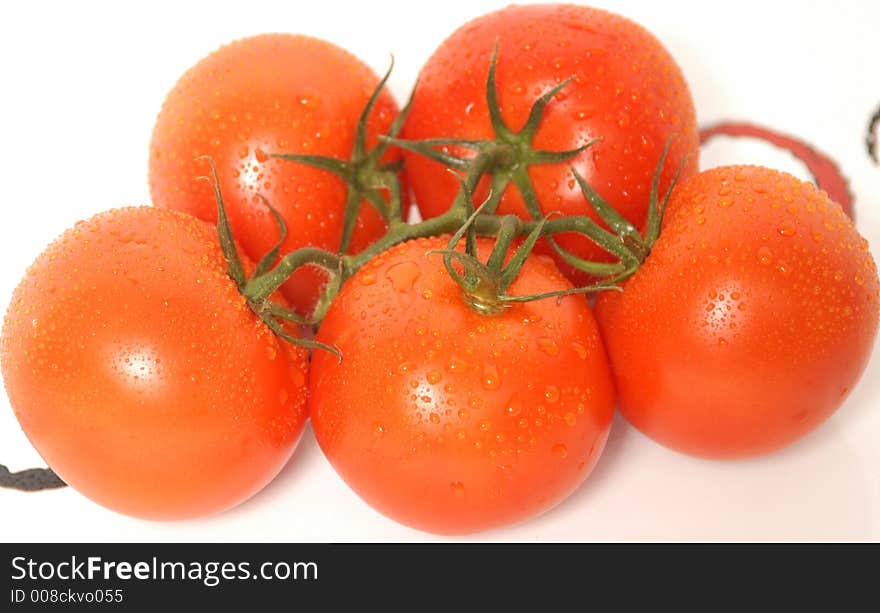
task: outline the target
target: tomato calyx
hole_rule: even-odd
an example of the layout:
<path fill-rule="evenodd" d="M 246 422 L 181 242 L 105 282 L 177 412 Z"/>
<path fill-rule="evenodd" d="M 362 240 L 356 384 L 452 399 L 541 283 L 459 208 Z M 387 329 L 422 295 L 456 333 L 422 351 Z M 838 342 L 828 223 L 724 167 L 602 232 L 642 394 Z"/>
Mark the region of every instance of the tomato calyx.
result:
<path fill-rule="evenodd" d="M 403 224 L 402 189 L 398 174 L 403 166 L 400 161 L 382 162 L 383 157 L 391 145 L 391 141 L 398 135 L 411 108 L 411 98 L 393 121 L 385 138 L 381 138 L 378 144 L 371 149 L 367 148 L 367 122 L 374 107 L 392 72 L 394 62 L 393 55 L 390 67 L 374 90 L 359 117 L 356 126 L 354 143 L 350 157 L 346 160 L 325 156 L 289 153 L 272 153 L 268 157 L 301 163 L 330 172 L 344 181 L 347 188 L 342 235 L 337 253 L 344 254 L 348 251 L 360 208 L 365 201 L 375 208 L 390 226 Z"/>
<path fill-rule="evenodd" d="M 271 296 L 297 267 L 309 264 L 323 267 L 331 274 L 330 284 L 338 277 L 338 258 L 333 254 L 317 248 L 306 248 L 295 251 L 283 258 L 273 267 L 287 234 L 287 227 L 282 217 L 263 196 L 259 195 L 278 225 L 279 237 L 275 245 L 261 259 L 249 279 L 245 274 L 225 209 L 215 163 L 211 158 L 205 158 L 212 170 L 212 177 L 199 177 L 208 182 L 214 191 L 218 211 L 217 222 L 218 240 L 225 259 L 227 272 L 252 311 L 273 333 L 290 343 L 310 349 L 320 348 L 335 354 L 341 359 L 338 349 L 314 340 L 294 336 L 285 330 L 285 324 L 308 325 L 311 321 L 270 300 Z"/>
<path fill-rule="evenodd" d="M 614 232 L 625 255 L 621 257 L 621 263 L 625 263 L 624 270 L 614 278 L 613 282 L 622 281 L 635 273 L 650 253 L 655 242 L 659 238 L 662 222 L 669 199 L 681 173 L 689 158 L 685 156 L 677 169 L 669 186 L 661 199 L 659 195 L 659 181 L 672 140 L 670 137 L 665 143 L 653 176 L 649 198 L 647 219 L 644 233 L 640 233 L 638 229 L 626 219 L 592 188 L 589 184 L 574 168 L 570 169 L 582 193 L 602 221 Z M 564 261 L 575 268 L 592 275 L 595 262 L 584 260 L 560 248 L 551 236 L 547 241 Z"/>
<path fill-rule="evenodd" d="M 484 159 L 490 159 L 486 172 L 492 176 L 490 194 L 485 213 L 494 213 L 508 185 L 512 183 L 520 192 L 531 218 L 537 221 L 543 217 L 528 170 L 531 165 L 554 164 L 569 161 L 598 141 L 593 140 L 573 149 L 562 151 L 547 151 L 534 148 L 533 142 L 542 121 L 546 107 L 574 78 L 570 77 L 547 91 L 534 101 L 524 126 L 516 132 L 507 124 L 501 114 L 496 78 L 498 46 L 497 41 L 490 62 L 485 92 L 491 126 L 495 138 L 482 140 L 447 138 L 434 138 L 415 141 L 410 141 L 389 137 L 382 137 L 386 142 L 428 158 L 455 169 L 467 172 Z M 451 146 L 473 150 L 475 154 L 471 156 L 458 156 L 448 151 Z"/>
<path fill-rule="evenodd" d="M 524 241 L 517 247 L 512 256 L 507 257 L 515 239 L 523 234 L 525 222 L 513 214 L 497 218 L 496 242 L 488 259 L 484 264 L 477 256 L 476 238 L 477 233 L 475 224 L 491 201 L 491 194 L 484 203 L 474 210 L 471 190 L 467 180 L 460 180 L 460 188 L 452 209 L 464 208 L 470 213 L 466 221 L 452 236 L 445 249 L 432 252 L 442 254 L 445 267 L 449 275 L 461 287 L 464 300 L 475 312 L 488 316 L 500 314 L 509 308 L 513 303 L 533 301 L 554 297 L 560 300 L 565 296 L 619 288 L 612 283 L 600 282 L 587 286 L 538 294 L 520 295 L 510 295 L 507 291 L 545 230 L 552 213 L 532 224 Z M 455 249 L 462 238 L 466 239 L 464 252 Z"/>

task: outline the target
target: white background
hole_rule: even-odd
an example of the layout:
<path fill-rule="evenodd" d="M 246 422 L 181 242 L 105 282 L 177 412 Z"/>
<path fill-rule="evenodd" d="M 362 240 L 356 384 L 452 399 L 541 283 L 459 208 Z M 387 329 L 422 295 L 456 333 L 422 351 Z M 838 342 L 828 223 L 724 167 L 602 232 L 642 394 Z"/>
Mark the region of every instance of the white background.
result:
<path fill-rule="evenodd" d="M 239 37 L 270 31 L 300 32 L 323 38 L 345 47 L 382 73 L 392 51 L 398 62 L 390 84 L 399 101 L 405 99 L 422 63 L 443 39 L 466 20 L 507 4 L 502 1 L 389 2 L 216 1 L 163 3 L 7 2 L 0 11 L 0 262 L 0 309 L 32 259 L 55 237 L 75 221 L 114 206 L 149 203 L 146 174 L 150 131 L 165 94 L 186 69 L 221 45 Z M 617 417 L 606 451 L 586 484 L 558 508 L 524 524 L 471 537 L 478 540 L 880 540 L 880 360 L 875 356 L 851 397 L 828 423 L 798 444 L 771 456 L 748 461 L 714 462 L 691 459 L 657 446 Z M 748 119 L 802 137 L 839 160 L 855 194 L 859 228 L 880 256 L 880 168 L 871 164 L 862 145 L 867 121 L 880 99 L 875 29 L 880 22 L 880 3 L 869 0 L 814 2 L 642 2 L 619 0 L 592 3 L 630 17 L 654 32 L 677 58 L 691 84 L 701 125 L 724 119 Z M 215 518 L 173 523 L 146 522 L 116 515 L 68 489 L 34 494 L 0 490 L 0 541 L 36 540 L 61 541 L 292 541 L 433 540 L 437 537 L 400 526 L 369 509 L 335 475 L 308 430 L 294 458 L 274 482 L 252 500 Z M 768 146 L 719 138 L 703 151 L 703 168 L 727 162 L 764 163 L 806 176 L 798 162 Z M 43 464 L 20 430 L 4 396 L 0 395 L 0 461 L 15 470 Z"/>

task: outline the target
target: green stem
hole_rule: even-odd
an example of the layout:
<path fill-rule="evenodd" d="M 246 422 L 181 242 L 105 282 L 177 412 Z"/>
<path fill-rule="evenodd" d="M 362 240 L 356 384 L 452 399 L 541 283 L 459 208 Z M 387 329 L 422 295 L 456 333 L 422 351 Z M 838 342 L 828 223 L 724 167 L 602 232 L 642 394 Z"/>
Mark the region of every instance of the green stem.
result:
<path fill-rule="evenodd" d="M 244 286 L 243 293 L 248 300 L 257 301 L 266 299 L 280 287 L 296 269 L 306 265 L 313 265 L 325 269 L 332 275 L 338 275 L 341 267 L 341 262 L 338 256 L 325 250 L 313 247 L 305 247 L 286 254 L 271 271 L 260 277 L 253 278 Z"/>

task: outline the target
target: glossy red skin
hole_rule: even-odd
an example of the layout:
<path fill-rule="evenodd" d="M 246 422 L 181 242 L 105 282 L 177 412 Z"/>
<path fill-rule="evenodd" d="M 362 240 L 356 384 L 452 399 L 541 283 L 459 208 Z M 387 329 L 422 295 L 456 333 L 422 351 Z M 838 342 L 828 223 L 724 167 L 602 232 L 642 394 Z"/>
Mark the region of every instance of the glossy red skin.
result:
<path fill-rule="evenodd" d="M 840 207 L 812 185 L 785 173 L 753 167 L 734 166 L 708 170 L 676 187 L 661 236 L 640 270 L 624 284 L 623 293 L 602 293 L 595 309 L 614 373 L 620 410 L 638 428 L 663 445 L 692 455 L 714 458 L 747 457 L 771 452 L 796 441 L 827 419 L 840 405 L 857 382 L 870 356 L 878 322 L 878 283 L 876 267 L 866 244 Z"/>
<path fill-rule="evenodd" d="M 279 340 L 255 317 L 227 274 L 213 227 L 186 214 L 149 207 L 114 209 L 77 224 L 41 253 L 13 294 L 0 337 L 0 359 L 6 390 L 22 429 L 51 468 L 67 483 L 97 503 L 119 512 L 149 519 L 182 519 L 217 513 L 253 496 L 279 472 L 294 450 L 307 418 L 306 397 L 307 353 Z"/>
<path fill-rule="evenodd" d="M 445 247 L 446 238 L 412 240 L 379 256 L 344 285 L 323 322 L 317 338 L 341 349 L 343 361 L 326 352 L 315 352 L 310 373 L 310 409 L 314 431 L 326 456 L 346 482 L 375 509 L 404 524 L 435 533 L 469 533 L 509 524 L 537 515 L 564 499 L 585 479 L 601 453 L 610 428 L 614 399 L 607 363 L 593 316 L 582 295 L 515 305 L 499 316 L 482 316 L 464 304 L 460 290 L 447 273 L 439 255 L 426 252 Z M 529 259 L 511 289 L 512 294 L 527 294 L 571 287 L 547 257 Z M 489 242 L 480 238 L 481 251 L 487 256 Z"/>
<path fill-rule="evenodd" d="M 530 173 L 542 211 L 596 216 L 572 177 L 572 166 L 624 216 L 639 227 L 645 222 L 651 182 L 667 137 L 675 136 L 659 185 L 664 191 L 685 155 L 691 156 L 681 175 L 686 178 L 697 171 L 699 139 L 692 97 L 679 67 L 658 40 L 640 25 L 614 14 L 578 5 L 513 5 L 468 22 L 448 38 L 421 69 L 411 112 L 404 127 L 405 138 L 417 140 L 434 137 L 487 138 L 493 137 L 485 97 L 485 86 L 492 49 L 498 41 L 497 82 L 502 115 L 510 128 L 520 130 L 536 98 L 571 75 L 575 78 L 548 106 L 534 142 L 536 148 L 555 151 L 574 149 L 598 137 L 603 140 L 567 163 L 530 167 Z M 442 165 L 414 154 L 405 154 L 408 176 L 422 217 L 435 217 L 449 208 L 459 184 Z M 608 261 L 610 257 L 582 235 L 560 235 L 557 242 L 583 258 Z M 498 211 L 529 217 L 518 191 L 511 185 L 506 189 Z M 587 279 L 563 263 L 562 270 L 579 284 Z"/>
<path fill-rule="evenodd" d="M 282 254 L 304 246 L 316 246 L 337 252 L 341 238 L 346 188 L 343 181 L 330 173 L 297 163 L 265 157 L 270 153 L 301 153 L 348 159 L 352 150 L 357 120 L 379 80 L 373 71 L 350 53 L 328 42 L 300 35 L 267 34 L 239 40 L 212 53 L 186 72 L 168 94 L 154 128 L 150 148 L 149 180 L 154 205 L 184 211 L 208 221 L 216 220 L 217 204 L 210 186 L 196 177 L 210 174 L 209 166 L 198 156 L 211 155 L 218 167 L 222 192 L 234 235 L 251 259 L 258 260 L 277 242 L 278 228 L 257 194 L 261 194 L 284 216 L 289 232 Z M 282 288 L 287 300 L 302 314 L 310 312 L 327 275 L 311 266 L 298 270 Z M 383 218 L 364 202 L 354 230 L 350 252 L 358 252 L 386 232 Z M 398 111 L 396 104 L 387 90 L 383 90 L 368 121 L 368 144 L 375 145 L 377 134 L 386 132 Z M 398 155 L 391 151 L 386 162 Z"/>

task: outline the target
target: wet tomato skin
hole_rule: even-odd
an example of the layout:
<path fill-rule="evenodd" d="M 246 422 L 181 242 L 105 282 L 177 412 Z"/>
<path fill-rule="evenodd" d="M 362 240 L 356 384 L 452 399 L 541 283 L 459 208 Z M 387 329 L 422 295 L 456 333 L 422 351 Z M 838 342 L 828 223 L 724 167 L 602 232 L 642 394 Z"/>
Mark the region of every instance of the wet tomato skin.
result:
<path fill-rule="evenodd" d="M 583 6 L 552 4 L 509 6 L 468 22 L 444 41 L 422 68 L 404 133 L 407 139 L 444 138 L 484 139 L 493 137 L 485 95 L 486 81 L 492 50 L 498 44 L 496 80 L 502 116 L 510 128 L 517 131 L 525 124 L 534 101 L 544 92 L 572 76 L 574 80 L 548 104 L 534 141 L 535 149 L 558 151 L 574 149 L 596 139 L 602 140 L 568 162 L 530 166 L 529 172 L 542 213 L 583 214 L 599 219 L 583 196 L 570 171 L 572 165 L 601 196 L 638 227 L 645 221 L 652 179 L 666 139 L 674 137 L 659 187 L 665 191 L 681 161 L 690 155 L 682 177 L 696 173 L 698 166 L 699 140 L 693 99 L 680 67 L 655 36 L 636 23 L 615 14 Z M 435 217 L 448 209 L 459 185 L 440 163 L 406 152 L 407 175 L 423 218 Z M 611 257 L 583 236 L 563 233 L 556 238 L 561 246 L 586 259 L 607 260 Z M 530 218 L 519 191 L 510 184 L 505 191 L 498 211 Z M 580 286 L 587 281 L 587 277 L 561 262 L 560 268 Z M 464 156 L 468 150 L 455 151 Z"/>
<path fill-rule="evenodd" d="M 665 446 L 693 455 L 716 458 L 745 457 L 771 452 L 794 442 L 821 424 L 839 407 L 858 380 L 870 355 L 878 324 L 878 283 L 876 267 L 866 244 L 842 209 L 814 186 L 787 174 L 756 167 L 734 166 L 708 170 L 680 184 L 674 191 L 661 235 L 641 269 L 626 282 L 621 293 L 605 293 L 597 299 L 596 314 L 607 347 L 622 413 L 638 428 Z"/>
<path fill-rule="evenodd" d="M 257 194 L 264 196 L 284 217 L 289 231 L 282 254 L 306 245 L 337 251 L 341 237 L 346 189 L 344 182 L 333 174 L 298 163 L 266 157 L 271 153 L 299 153 L 348 159 L 352 150 L 357 120 L 379 80 L 373 71 L 350 53 L 330 43 L 302 35 L 266 34 L 238 40 L 205 57 L 181 77 L 165 99 L 151 137 L 149 176 L 152 200 L 156 206 L 184 211 L 208 221 L 216 220 L 216 203 L 209 185 L 196 179 L 211 172 L 202 156 L 210 156 L 217 163 L 222 191 L 234 235 L 252 260 L 259 260 L 277 241 L 278 228 Z M 298 270 L 283 288 L 286 297 L 299 312 L 308 313 L 327 277 L 313 266 Z M 385 232 L 386 224 L 376 210 L 364 203 L 358 216 L 349 251 L 358 252 Z M 387 90 L 382 92 L 368 122 L 368 145 L 376 144 L 377 134 L 386 132 L 397 113 L 397 105 Z"/>
<path fill-rule="evenodd" d="M 411 240 L 378 256 L 344 285 L 321 326 L 317 339 L 341 349 L 343 361 L 326 352 L 316 352 L 310 373 L 310 411 L 315 434 L 326 456 L 343 479 L 374 508 L 399 522 L 436 533 L 468 533 L 508 524 L 534 516 L 561 501 L 585 479 L 600 455 L 610 428 L 614 399 L 608 367 L 595 322 L 585 299 L 579 295 L 515 305 L 500 315 L 484 317 L 465 305 L 460 290 L 443 267 L 441 255 L 426 253 L 445 246 L 445 238 Z M 571 287 L 547 257 L 530 258 L 510 290 L 514 294 L 527 294 Z M 479 240 L 485 258 L 489 241 Z"/>
<path fill-rule="evenodd" d="M 307 355 L 275 337 L 252 313 L 226 272 L 214 227 L 186 214 L 150 207 L 133 207 L 101 213 L 67 231 L 39 256 L 15 291 L 4 321 L 0 349 L 3 377 L 10 402 L 27 437 L 53 470 L 72 487 L 101 505 L 122 513 L 150 519 L 181 519 L 217 513 L 254 495 L 280 471 L 294 450 L 307 418 L 306 397 Z"/>

